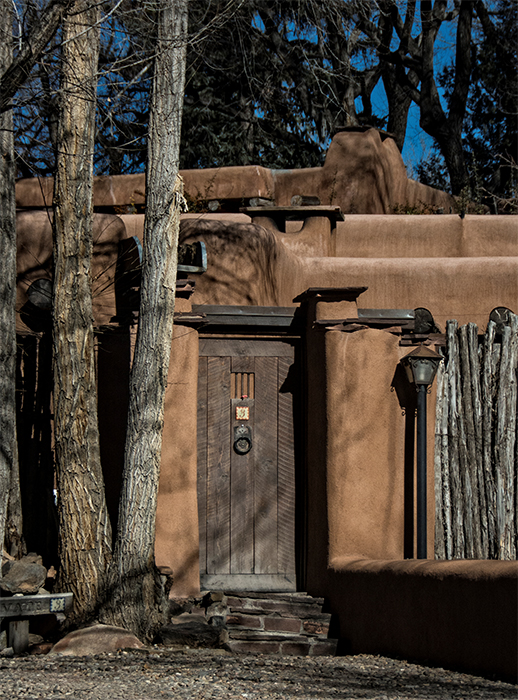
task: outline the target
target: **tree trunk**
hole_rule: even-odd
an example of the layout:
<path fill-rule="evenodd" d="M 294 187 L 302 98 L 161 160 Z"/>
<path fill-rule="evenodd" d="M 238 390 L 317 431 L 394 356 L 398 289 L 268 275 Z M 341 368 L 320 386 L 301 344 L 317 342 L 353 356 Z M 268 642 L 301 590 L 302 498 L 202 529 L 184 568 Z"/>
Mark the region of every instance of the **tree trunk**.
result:
<path fill-rule="evenodd" d="M 420 110 L 420 126 L 436 140 L 445 159 L 450 178 L 452 193 L 459 194 L 470 184 L 462 144 L 462 128 L 470 85 L 471 67 L 471 32 L 473 9 L 473 1 L 465 0 L 460 5 L 456 42 L 455 73 L 454 89 L 449 102 L 449 111 L 447 116 L 442 108 L 434 74 L 434 45 L 440 25 L 444 18 L 445 2 L 436 2 L 432 8 L 432 2 L 421 2 L 421 14 L 423 31 L 422 52 L 422 76 Z"/>
<path fill-rule="evenodd" d="M 64 22 L 57 160 L 54 197 L 54 285 L 53 308 L 54 386 L 55 439 L 59 521 L 59 589 L 74 592 L 73 623 L 90 618 L 104 593 L 105 576 L 110 556 L 111 534 L 105 499 L 99 447 L 90 268 L 93 245 L 93 218 L 92 197 L 96 91 L 96 74 L 99 45 L 98 6 L 77 0 Z"/>
<path fill-rule="evenodd" d="M 1 445 L 0 450 L 0 554 L 4 544 L 4 539 L 10 539 L 6 526 L 10 489 L 13 488 L 13 496 L 19 495 L 19 486 L 16 441 L 16 414 L 15 391 L 16 353 L 16 320 L 15 315 L 16 293 L 16 236 L 14 155 L 12 111 L 8 110 L 0 114 L 0 232 L 2 243 L 2 254 L 0 258 L 0 432 Z M 12 3 L 8 0 L 1 0 L 0 37 L 0 75 L 3 76 L 12 62 Z M 21 511 L 18 516 L 21 522 Z"/>
<path fill-rule="evenodd" d="M 124 468 L 116 543 L 109 577 L 110 599 L 102 615 L 103 621 L 121 625 L 143 639 L 151 639 L 163 622 L 165 609 L 164 591 L 154 561 L 155 526 L 162 439 L 164 402 L 171 348 L 176 276 L 179 221 L 183 201 L 182 183 L 178 176 L 179 145 L 184 86 L 187 22 L 187 0 L 164 0 L 160 13 L 148 142 L 147 194 L 139 328 L 130 383 L 130 398 Z"/>
<path fill-rule="evenodd" d="M 383 67 L 382 78 L 388 103 L 389 111 L 389 115 L 387 129 L 390 133 L 394 134 L 396 143 L 400 151 L 403 150 L 407 129 L 408 115 L 412 100 L 408 93 L 396 78 L 397 68 L 385 62 Z"/>

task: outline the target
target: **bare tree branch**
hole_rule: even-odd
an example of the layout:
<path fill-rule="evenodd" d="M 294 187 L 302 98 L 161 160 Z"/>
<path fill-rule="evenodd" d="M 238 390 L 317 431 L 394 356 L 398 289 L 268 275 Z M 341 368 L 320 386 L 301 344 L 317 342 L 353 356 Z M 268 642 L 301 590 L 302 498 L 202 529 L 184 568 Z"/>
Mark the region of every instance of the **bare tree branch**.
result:
<path fill-rule="evenodd" d="M 63 15 L 72 5 L 73 0 L 51 0 L 37 22 L 32 23 L 29 33 L 23 43 L 22 50 L 14 59 L 11 64 L 0 77 L 0 113 L 12 108 L 12 100 L 17 91 L 26 80 L 35 64 L 39 61 L 46 47 L 56 32 L 61 22 Z"/>

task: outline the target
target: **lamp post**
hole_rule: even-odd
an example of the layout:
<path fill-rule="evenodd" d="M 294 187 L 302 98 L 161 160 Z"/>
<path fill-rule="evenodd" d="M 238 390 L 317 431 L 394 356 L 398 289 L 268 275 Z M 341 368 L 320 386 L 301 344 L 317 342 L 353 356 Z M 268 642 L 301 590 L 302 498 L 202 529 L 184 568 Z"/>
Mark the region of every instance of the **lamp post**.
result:
<path fill-rule="evenodd" d="M 426 447 L 427 441 L 426 396 L 429 388 L 432 384 L 439 365 L 442 359 L 440 355 L 422 344 L 400 360 L 404 367 L 410 382 L 415 384 L 417 393 L 417 559 L 427 559 L 427 460 Z"/>

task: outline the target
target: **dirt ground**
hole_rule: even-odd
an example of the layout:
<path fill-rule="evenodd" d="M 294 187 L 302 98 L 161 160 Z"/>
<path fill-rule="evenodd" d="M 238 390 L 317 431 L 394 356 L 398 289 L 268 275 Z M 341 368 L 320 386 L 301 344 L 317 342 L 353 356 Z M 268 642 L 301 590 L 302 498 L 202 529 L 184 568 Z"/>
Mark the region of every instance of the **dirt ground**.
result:
<path fill-rule="evenodd" d="M 302 700 L 347 699 L 389 700 L 467 698 L 518 699 L 518 687 L 507 683 L 375 656 L 316 657 L 242 656 L 213 650 L 175 649 L 152 647 L 144 650 L 130 650 L 90 657 L 79 657 L 52 655 L 0 659 L 0 698 L 32 700 L 61 700 L 65 697 L 81 700 L 133 700 L 142 698 L 149 700 L 170 698 L 195 700 L 226 699 Z"/>

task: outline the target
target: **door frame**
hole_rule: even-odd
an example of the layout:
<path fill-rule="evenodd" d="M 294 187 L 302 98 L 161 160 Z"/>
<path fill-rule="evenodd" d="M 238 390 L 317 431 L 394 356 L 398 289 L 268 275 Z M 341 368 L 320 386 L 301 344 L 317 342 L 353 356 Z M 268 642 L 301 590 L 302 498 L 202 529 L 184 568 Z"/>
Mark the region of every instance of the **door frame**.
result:
<path fill-rule="evenodd" d="M 306 520 L 305 499 L 306 467 L 304 460 L 305 390 L 303 353 L 304 345 L 301 341 L 304 330 L 304 323 L 298 307 L 274 307 L 212 306 L 200 305 L 193 307 L 193 312 L 204 316 L 204 325 L 199 328 L 200 356 L 208 356 L 205 342 L 210 340 L 225 341 L 245 340 L 254 341 L 282 341 L 287 342 L 294 347 L 295 363 L 298 371 L 297 378 L 297 396 L 293 403 L 295 480 L 295 579 L 295 586 L 287 580 L 285 590 L 303 590 L 305 580 Z M 264 590 L 274 591 L 283 589 L 268 579 L 268 574 L 243 575 L 238 589 L 249 590 L 252 585 L 255 590 L 259 590 L 263 581 Z M 202 590 L 229 590 L 231 580 L 238 584 L 238 574 L 232 574 L 232 580 L 223 574 L 203 574 Z M 272 345 L 272 356 L 276 356 Z"/>

